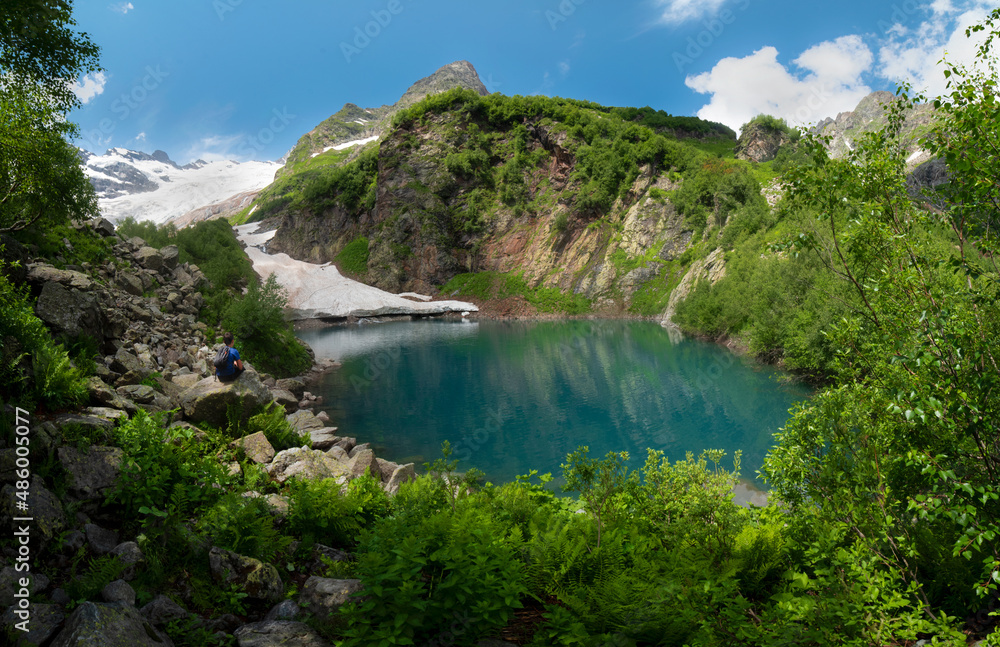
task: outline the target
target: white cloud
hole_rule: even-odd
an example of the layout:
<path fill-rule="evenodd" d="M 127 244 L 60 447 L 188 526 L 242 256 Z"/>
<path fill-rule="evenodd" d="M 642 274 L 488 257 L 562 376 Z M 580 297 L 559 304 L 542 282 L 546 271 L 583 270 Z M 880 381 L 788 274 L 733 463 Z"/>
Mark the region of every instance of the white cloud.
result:
<path fill-rule="evenodd" d="M 657 4 L 664 6 L 661 21 L 670 24 L 678 24 L 703 17 L 717 12 L 727 0 L 657 0 Z"/>
<path fill-rule="evenodd" d="M 133 5 L 131 2 L 121 2 L 110 7 L 111 10 L 119 13 L 126 14 L 135 7 Z"/>
<path fill-rule="evenodd" d="M 229 160 L 244 161 L 252 157 L 247 155 L 248 139 L 245 135 L 240 134 L 236 135 L 213 135 L 201 138 L 197 143 L 193 145 L 182 155 L 180 159 L 191 160 L 201 159 L 208 162 Z"/>
<path fill-rule="evenodd" d="M 147 136 L 145 132 L 141 132 L 132 140 L 136 143 L 138 143 L 145 142 Z"/>
<path fill-rule="evenodd" d="M 103 93 L 107 80 L 106 76 L 102 71 L 97 73 L 85 75 L 78 80 L 71 83 L 70 88 L 80 101 L 85 104 L 89 102 L 97 96 Z"/>
<path fill-rule="evenodd" d="M 570 72 L 571 68 L 569 61 L 560 61 L 558 65 L 560 72 L 564 77 Z"/>
<path fill-rule="evenodd" d="M 974 65 L 976 48 L 984 41 L 985 33 L 975 34 L 973 38 L 966 38 L 965 31 L 968 27 L 983 20 L 993 4 L 976 0 L 964 2 L 957 6 L 950 0 L 937 0 L 929 6 L 931 16 L 913 26 L 907 26 L 896 16 L 880 46 L 876 74 L 889 81 L 895 83 L 906 81 L 912 84 L 915 90 L 934 96 L 941 94 L 945 91 L 946 80 L 939 62 L 944 58 L 951 62 L 969 66 Z"/>
<path fill-rule="evenodd" d="M 851 35 L 820 43 L 808 49 L 792 62 L 800 69 L 793 72 L 777 60 L 778 50 L 768 45 L 746 57 L 721 59 L 710 71 L 686 79 L 686 84 L 696 92 L 711 95 L 711 101 L 696 113 L 703 119 L 720 122 L 737 129 L 756 115 L 763 113 L 783 118 L 792 125 L 806 125 L 854 108 L 871 90 L 861 79 L 861 74 L 871 69 L 874 59 L 872 52 L 859 36 Z"/>

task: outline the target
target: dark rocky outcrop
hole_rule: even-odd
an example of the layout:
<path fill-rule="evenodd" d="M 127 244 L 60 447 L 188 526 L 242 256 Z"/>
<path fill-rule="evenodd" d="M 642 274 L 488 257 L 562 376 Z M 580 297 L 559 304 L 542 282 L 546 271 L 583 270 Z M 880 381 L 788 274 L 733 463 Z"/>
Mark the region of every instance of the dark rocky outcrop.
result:
<path fill-rule="evenodd" d="M 97 604 L 90 602 L 84 602 L 67 618 L 65 626 L 53 642 L 51 647 L 172 647 L 174 643 L 168 636 L 158 631 L 145 620 L 133 606 L 120 602 L 109 604 Z"/>
<path fill-rule="evenodd" d="M 757 123 L 751 123 L 741 132 L 735 151 L 736 158 L 757 162 L 765 162 L 773 160 L 781 147 L 791 143 L 792 139 L 790 134 L 782 130 L 773 128 Z"/>

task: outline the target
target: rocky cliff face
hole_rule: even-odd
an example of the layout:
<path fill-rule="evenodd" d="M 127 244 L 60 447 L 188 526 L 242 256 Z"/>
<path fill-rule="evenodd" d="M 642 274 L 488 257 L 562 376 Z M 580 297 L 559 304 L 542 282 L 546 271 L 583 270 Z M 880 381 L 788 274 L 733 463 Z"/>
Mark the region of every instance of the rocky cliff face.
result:
<path fill-rule="evenodd" d="M 878 130 L 887 126 L 886 106 L 897 99 L 892 92 L 878 91 L 870 94 L 861 100 L 854 111 L 839 113 L 836 118 L 827 118 L 815 126 L 814 132 L 831 138 L 829 149 L 831 157 L 838 158 L 844 157 L 854 146 L 854 142 L 864 133 Z M 922 132 L 934 119 L 934 108 L 929 104 L 920 104 L 906 112 L 906 121 L 902 131 L 902 135 L 908 151 L 912 156 L 910 163 L 915 166 L 928 160 L 926 154 L 921 157 L 917 139 Z"/>
<path fill-rule="evenodd" d="M 757 162 L 764 162 L 773 160 L 781 147 L 791 142 L 791 136 L 786 132 L 769 128 L 759 124 L 751 124 L 740 134 L 735 151 L 736 158 Z"/>

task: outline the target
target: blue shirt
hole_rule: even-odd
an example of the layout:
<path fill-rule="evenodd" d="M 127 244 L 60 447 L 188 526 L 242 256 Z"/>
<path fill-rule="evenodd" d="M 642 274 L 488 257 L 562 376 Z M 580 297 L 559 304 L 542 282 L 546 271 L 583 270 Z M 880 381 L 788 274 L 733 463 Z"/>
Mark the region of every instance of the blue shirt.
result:
<path fill-rule="evenodd" d="M 239 352 L 234 347 L 230 347 L 229 350 L 227 363 L 224 367 L 217 370 L 217 375 L 221 376 L 219 377 L 233 375 L 236 371 L 235 361 L 240 359 Z"/>

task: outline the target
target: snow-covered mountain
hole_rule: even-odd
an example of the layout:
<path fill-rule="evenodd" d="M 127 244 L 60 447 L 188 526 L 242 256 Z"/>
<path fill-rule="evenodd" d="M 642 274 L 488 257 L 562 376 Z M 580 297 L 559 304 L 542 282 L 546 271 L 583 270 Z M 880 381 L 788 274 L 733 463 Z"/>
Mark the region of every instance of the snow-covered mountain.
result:
<path fill-rule="evenodd" d="M 81 149 L 80 154 L 85 174 L 89 177 L 97 192 L 101 212 L 104 217 L 116 222 L 128 216 L 161 224 L 205 206 L 222 202 L 237 194 L 258 191 L 270 184 L 281 165 L 274 162 L 196 161 L 180 167 L 165 152 L 158 150 L 151 154 L 119 148 L 114 148 L 99 156 Z"/>

